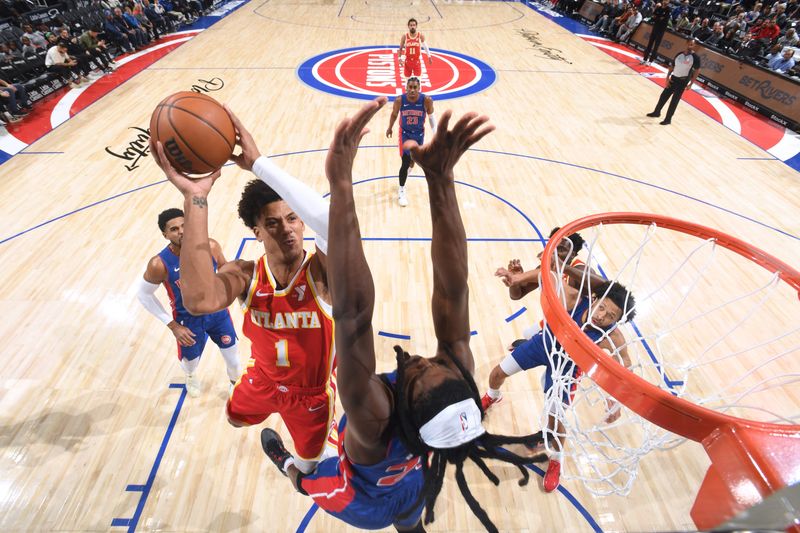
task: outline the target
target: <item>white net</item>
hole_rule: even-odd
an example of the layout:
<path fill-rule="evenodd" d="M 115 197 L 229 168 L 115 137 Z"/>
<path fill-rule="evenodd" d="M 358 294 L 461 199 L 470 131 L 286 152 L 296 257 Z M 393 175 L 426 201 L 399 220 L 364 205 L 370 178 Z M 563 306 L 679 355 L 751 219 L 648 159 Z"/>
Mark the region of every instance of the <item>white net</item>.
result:
<path fill-rule="evenodd" d="M 626 301 L 623 310 L 624 316 L 636 315 L 632 321 L 617 326 L 625 341 L 611 346 L 609 356 L 621 362 L 626 352 L 631 371 L 669 393 L 705 407 L 735 416 L 763 422 L 800 424 L 800 329 L 798 293 L 776 275 L 718 244 L 714 239 L 703 239 L 654 225 L 597 225 L 581 232 L 587 244 L 582 252 L 588 269 L 628 288 L 635 297 L 635 308 Z M 541 427 L 548 427 L 548 414 L 552 414 L 560 424 L 545 435 L 548 452 L 562 451 L 562 479 L 579 479 L 593 494 L 627 494 L 635 481 L 641 459 L 651 451 L 669 449 L 682 443 L 684 439 L 655 425 L 618 404 L 590 379 L 573 375 L 571 361 L 549 329 L 545 327 L 542 340 L 548 349 L 553 385 L 546 395 Z M 562 302 L 566 307 L 564 263 L 556 257 L 553 263 L 553 276 Z M 575 313 L 575 321 L 587 332 L 598 331 L 585 314 Z M 597 291 L 587 275 L 580 279 L 581 295 Z M 606 331 L 595 343 L 611 339 Z M 568 404 L 562 399 L 573 391 L 574 397 Z"/>

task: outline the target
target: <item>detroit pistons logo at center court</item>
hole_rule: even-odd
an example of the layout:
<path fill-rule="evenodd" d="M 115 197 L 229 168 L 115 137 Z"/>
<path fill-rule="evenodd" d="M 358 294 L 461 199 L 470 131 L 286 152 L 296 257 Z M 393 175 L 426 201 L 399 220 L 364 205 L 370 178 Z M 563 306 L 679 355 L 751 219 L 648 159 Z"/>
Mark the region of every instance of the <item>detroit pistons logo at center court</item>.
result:
<path fill-rule="evenodd" d="M 398 46 L 369 46 L 344 49 L 327 52 L 308 59 L 298 69 L 298 75 L 303 82 L 316 89 L 335 95 L 359 99 L 371 99 L 382 95 L 392 97 L 402 94 L 405 81 L 398 59 Z M 466 55 L 450 51 L 431 48 L 432 64 L 428 64 L 425 54 L 421 59 L 421 91 L 438 100 L 462 97 L 480 92 L 493 84 L 496 79 L 495 71 L 486 63 Z"/>

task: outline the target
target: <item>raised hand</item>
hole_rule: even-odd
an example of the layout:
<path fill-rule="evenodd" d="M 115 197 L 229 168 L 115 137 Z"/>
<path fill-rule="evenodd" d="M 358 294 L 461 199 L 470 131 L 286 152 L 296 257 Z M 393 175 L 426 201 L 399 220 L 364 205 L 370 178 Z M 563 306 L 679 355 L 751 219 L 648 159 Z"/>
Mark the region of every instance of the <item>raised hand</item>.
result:
<path fill-rule="evenodd" d="M 163 146 L 160 141 L 156 142 L 151 138 L 150 143 L 150 147 L 153 157 L 157 164 L 162 170 L 168 179 L 185 197 L 196 196 L 206 197 L 216 179 L 221 175 L 221 171 L 218 170 L 208 175 L 194 179 L 185 174 L 180 172 L 174 168 L 168 159 L 164 151 Z"/>
<path fill-rule="evenodd" d="M 522 273 L 524 272 L 523 268 L 519 259 L 513 259 L 509 262 L 508 269 L 511 273 Z"/>
<path fill-rule="evenodd" d="M 344 181 L 352 182 L 352 167 L 361 139 L 370 131 L 365 127 L 373 117 L 387 102 L 387 97 L 379 97 L 366 104 L 352 117 L 347 117 L 341 121 L 337 127 L 326 158 L 325 167 L 326 175 L 331 185 Z"/>
<path fill-rule="evenodd" d="M 487 124 L 490 119 L 486 116 L 480 116 L 476 113 L 470 112 L 461 117 L 451 130 L 448 129 L 452 111 L 447 109 L 443 114 L 439 122 L 435 135 L 431 141 L 420 147 L 415 141 L 405 141 L 403 148 L 410 151 L 412 159 L 422 167 L 428 179 L 443 177 L 453 180 L 453 168 L 463 154 L 473 145 L 496 128 L 492 124 Z"/>
<path fill-rule="evenodd" d="M 248 171 L 252 170 L 253 164 L 261 155 L 261 154 L 252 136 L 237 117 L 230 109 L 227 105 L 222 105 L 231 119 L 235 128 L 237 136 L 236 143 L 243 151 L 237 155 L 232 155 L 230 159 L 238 166 L 243 169 Z"/>

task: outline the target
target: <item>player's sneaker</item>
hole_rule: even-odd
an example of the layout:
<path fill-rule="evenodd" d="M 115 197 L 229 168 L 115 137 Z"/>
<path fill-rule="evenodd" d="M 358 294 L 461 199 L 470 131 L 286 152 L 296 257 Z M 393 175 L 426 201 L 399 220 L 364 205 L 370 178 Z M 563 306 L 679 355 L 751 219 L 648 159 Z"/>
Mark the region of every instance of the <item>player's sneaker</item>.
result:
<path fill-rule="evenodd" d="M 287 460 L 293 456 L 285 449 L 281 437 L 273 430 L 269 428 L 264 428 L 261 433 L 261 442 L 262 448 L 267 456 L 278 468 L 284 475 L 288 474 L 283 470 Z"/>
<path fill-rule="evenodd" d="M 200 395 L 200 384 L 199 380 L 195 374 L 190 374 L 186 373 L 186 387 L 187 393 L 190 397 L 195 398 Z"/>
<path fill-rule="evenodd" d="M 501 396 L 495 399 L 490 397 L 486 392 L 481 399 L 481 403 L 483 411 L 486 412 L 491 406 L 501 402 L 503 397 Z"/>
<path fill-rule="evenodd" d="M 404 207 L 408 206 L 408 202 L 405 190 L 405 187 L 401 187 L 399 188 L 398 197 L 398 204 L 402 207 Z"/>
<path fill-rule="evenodd" d="M 561 465 L 559 461 L 552 459 L 550 459 L 546 473 L 545 473 L 543 485 L 546 492 L 553 492 L 560 485 L 560 473 Z"/>

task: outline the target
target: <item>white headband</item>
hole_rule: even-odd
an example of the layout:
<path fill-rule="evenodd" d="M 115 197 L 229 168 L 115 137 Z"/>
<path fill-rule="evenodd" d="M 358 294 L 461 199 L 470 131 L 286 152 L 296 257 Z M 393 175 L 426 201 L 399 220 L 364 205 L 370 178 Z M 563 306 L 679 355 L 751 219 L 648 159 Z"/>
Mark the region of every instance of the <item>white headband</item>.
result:
<path fill-rule="evenodd" d="M 429 446 L 433 448 L 443 449 L 454 448 L 473 440 L 486 432 L 481 422 L 481 410 L 473 399 L 466 399 L 457 403 L 449 405 L 421 427 L 419 433 L 422 440 Z"/>

